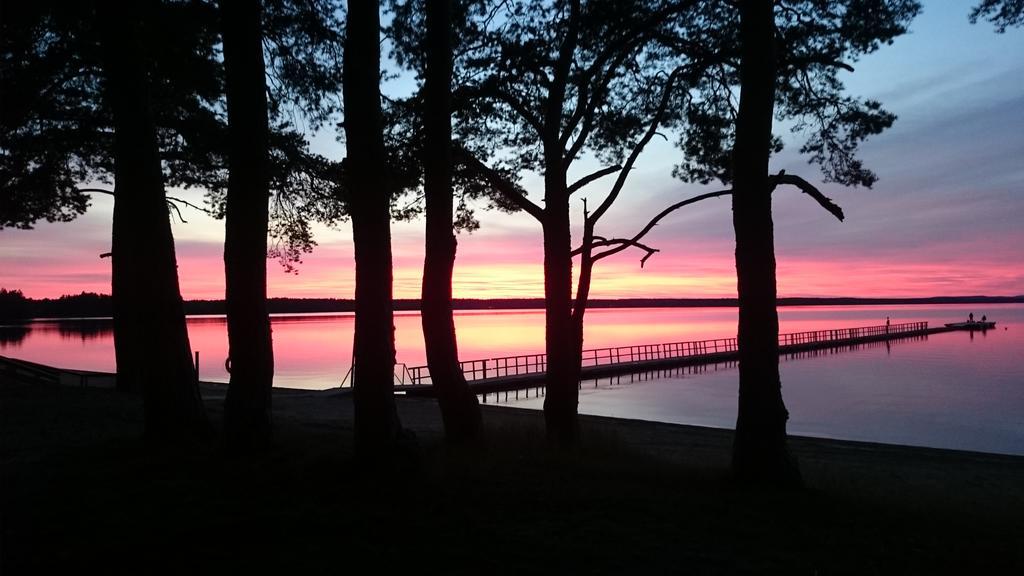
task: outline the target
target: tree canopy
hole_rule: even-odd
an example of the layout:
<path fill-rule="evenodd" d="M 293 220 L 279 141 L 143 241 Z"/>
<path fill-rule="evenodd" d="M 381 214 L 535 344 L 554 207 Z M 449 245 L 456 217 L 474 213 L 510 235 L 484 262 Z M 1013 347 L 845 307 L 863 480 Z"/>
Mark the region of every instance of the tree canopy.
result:
<path fill-rule="evenodd" d="M 871 186 L 878 178 L 856 155 L 861 142 L 891 126 L 896 118 L 877 101 L 846 94 L 840 72 L 852 72 L 859 57 L 875 51 L 906 31 L 910 20 L 921 11 L 917 0 L 841 0 L 829 2 L 789 0 L 778 3 L 775 20 L 778 61 L 775 117 L 802 142 L 799 152 L 820 168 L 826 181 L 851 186 Z M 685 119 L 679 144 L 684 157 L 674 173 L 683 180 L 705 183 L 718 180 L 728 184 L 732 179 L 731 154 L 738 103 L 739 57 L 737 12 L 729 2 L 708 2 L 709 19 L 687 25 L 683 31 L 689 42 L 669 41 L 669 46 L 677 50 L 689 50 L 695 45 L 711 52 L 714 63 L 682 104 Z M 784 140 L 778 132 L 772 138 L 772 152 L 777 153 L 784 148 Z"/>
<path fill-rule="evenodd" d="M 94 6 L 90 2 L 74 3 L 44 0 L 37 2 L 4 2 L 1 25 L 0 80 L 3 104 L 0 114 L 0 186 L 5 192 L 0 210 L 0 227 L 30 228 L 37 220 L 68 221 L 87 210 L 89 201 L 82 184 L 110 182 L 112 171 L 112 123 L 110 111 L 101 96 L 102 61 Z M 145 20 L 151 23 L 145 33 L 149 58 L 153 108 L 168 185 L 177 186 L 212 186 L 218 181 L 215 148 L 221 135 L 216 104 L 221 91 L 216 53 L 216 35 L 204 24 L 212 18 L 211 7 L 202 3 L 164 2 L 147 4 Z"/>
<path fill-rule="evenodd" d="M 969 16 L 971 22 L 975 23 L 980 19 L 985 19 L 996 25 L 996 32 L 1003 33 L 1010 27 L 1017 27 L 1024 26 L 1024 0 L 981 0 L 983 1 L 973 8 Z"/>

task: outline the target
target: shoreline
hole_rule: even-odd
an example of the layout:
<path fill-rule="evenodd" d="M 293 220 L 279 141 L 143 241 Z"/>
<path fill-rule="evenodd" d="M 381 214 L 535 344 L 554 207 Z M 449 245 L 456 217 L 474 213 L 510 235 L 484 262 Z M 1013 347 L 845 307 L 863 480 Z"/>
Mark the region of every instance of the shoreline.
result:
<path fill-rule="evenodd" d="M 878 306 L 979 305 L 1024 304 L 1024 295 L 1011 296 L 949 296 L 914 298 L 805 297 L 780 297 L 777 302 L 778 307 Z M 593 299 L 588 302 L 587 309 L 688 308 L 728 308 L 737 306 L 737 298 L 628 298 L 624 299 Z M 354 301 L 347 299 L 309 298 L 269 298 L 268 303 L 271 316 L 278 317 L 313 315 L 337 315 L 354 313 Z M 84 309 L 53 299 L 28 299 L 29 306 L 51 306 L 58 302 L 65 312 L 22 318 L 8 318 L 0 315 L 0 325 L 17 326 L 24 323 L 67 320 L 80 321 L 110 320 L 109 296 L 99 295 L 103 312 L 98 312 L 94 302 Z M 502 299 L 453 299 L 453 311 L 544 311 L 543 298 Z M 185 300 L 186 318 L 215 318 L 225 316 L 224 300 Z M 421 302 L 417 299 L 395 299 L 393 308 L 396 313 L 419 312 Z"/>
<path fill-rule="evenodd" d="M 833 442 L 841 444 L 849 444 L 851 449 L 866 450 L 876 447 L 882 450 L 899 449 L 947 452 L 953 454 L 1015 458 L 1024 463 L 1024 453 L 994 452 L 871 440 L 861 440 L 830 436 L 814 436 L 789 433 L 787 438 L 800 444 L 812 445 L 819 442 Z M 23 361 L 15 360 L 21 364 L 45 369 L 61 375 L 51 384 L 44 384 L 41 380 L 38 385 L 58 385 L 63 387 L 113 391 L 114 373 L 64 369 Z M 280 387 L 275 386 L 272 390 L 276 410 L 278 401 L 283 401 L 288 410 L 310 410 L 309 404 L 293 402 L 297 399 L 312 399 L 329 400 L 333 398 L 351 398 L 352 388 L 337 387 L 322 389 L 311 389 Z M 609 426 L 616 424 L 624 426 L 645 425 L 705 431 L 729 434 L 729 445 L 734 429 L 728 426 L 714 426 L 665 421 L 579 413 L 581 419 L 592 419 L 598 422 L 607 421 Z M 227 392 L 228 383 L 202 379 L 198 384 L 205 403 L 215 404 L 223 401 Z M 526 412 L 542 418 L 542 410 L 530 407 L 517 407 L 506 405 L 482 404 L 480 409 L 497 414 Z M 396 401 L 401 403 L 412 402 L 431 404 L 435 401 L 428 395 L 395 394 Z M 440 434 L 440 413 L 435 414 L 434 433 Z M 303 417 L 300 411 L 295 417 Z M 78 379 L 82 379 L 82 384 L 78 385 Z"/>
<path fill-rule="evenodd" d="M 416 434 L 416 454 L 382 477 L 362 471 L 352 453 L 352 394 L 274 390 L 274 442 L 268 453 L 248 458 L 227 458 L 214 442 L 199 451 L 164 453 L 147 451 L 141 440 L 142 398 L 95 388 L 0 384 L 0 502 L 3 512 L 0 570 L 9 575 L 95 567 L 108 572 L 135 570 L 159 557 L 171 571 L 234 572 L 247 568 L 307 573 L 370 565 L 386 571 L 415 569 L 451 573 L 528 573 L 539 566 L 570 573 L 606 574 L 687 572 L 725 574 L 800 573 L 856 574 L 1017 573 L 1024 565 L 1024 457 L 791 436 L 789 440 L 807 485 L 802 491 L 776 491 L 741 487 L 729 480 L 730 430 L 581 415 L 581 444 L 568 450 L 546 443 L 541 412 L 482 405 L 485 435 L 482 442 L 456 446 L 445 443 L 436 401 L 398 397 L 397 408 L 403 426 Z M 204 385 L 203 396 L 214 430 L 221 429 L 224 387 Z"/>

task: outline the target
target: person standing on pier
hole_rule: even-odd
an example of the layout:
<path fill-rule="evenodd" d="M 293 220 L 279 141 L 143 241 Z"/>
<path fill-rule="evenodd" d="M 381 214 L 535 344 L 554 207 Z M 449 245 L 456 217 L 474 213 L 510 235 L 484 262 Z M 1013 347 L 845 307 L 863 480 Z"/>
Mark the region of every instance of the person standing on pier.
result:
<path fill-rule="evenodd" d="M 974 316 L 972 311 L 970 314 L 969 312 L 969 322 L 973 323 L 974 321 Z"/>
<path fill-rule="evenodd" d="M 886 334 L 888 334 L 890 330 L 890 318 L 891 317 L 887 316 L 886 321 Z"/>

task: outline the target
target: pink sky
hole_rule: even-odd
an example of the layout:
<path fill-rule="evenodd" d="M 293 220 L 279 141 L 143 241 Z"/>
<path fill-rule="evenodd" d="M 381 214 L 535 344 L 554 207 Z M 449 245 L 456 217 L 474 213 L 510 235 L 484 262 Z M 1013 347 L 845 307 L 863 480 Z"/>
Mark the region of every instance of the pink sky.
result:
<path fill-rule="evenodd" d="M 878 99 L 899 117 L 893 128 L 863 144 L 861 157 L 881 178 L 873 190 L 849 189 L 822 183 L 817 170 L 796 154 L 801 138 L 791 137 L 786 151 L 773 159 L 772 170 L 784 169 L 816 183 L 843 207 L 848 218 L 841 224 L 798 192 L 778 190 L 774 203 L 779 294 L 785 296 L 922 297 L 940 295 L 1024 295 L 1024 81 L 1024 29 L 995 34 L 989 26 L 967 24 L 966 7 L 952 2 L 926 2 L 924 13 L 897 42 L 856 63 L 857 72 L 844 77 L 852 94 Z M 693 206 L 664 220 L 645 241 L 661 250 L 641 271 L 638 254 L 626 252 L 598 263 L 592 293 L 595 298 L 650 297 L 730 297 L 735 295 L 731 215 L 727 198 Z M 97 195 L 89 212 L 70 224 L 39 224 L 35 230 L 0 230 L 0 288 L 20 289 L 32 297 L 52 297 L 84 291 L 109 292 L 109 262 L 97 256 L 109 250 L 111 198 Z M 542 295 L 541 240 L 539 225 L 528 216 L 480 213 L 481 230 L 461 237 L 454 286 L 457 297 L 537 297 Z M 663 207 L 694 194 L 721 188 L 686 185 L 670 177 L 680 153 L 670 141 L 656 140 L 642 156 L 622 196 L 602 222 L 597 233 L 610 236 L 631 234 Z M 353 291 L 352 249 L 348 228 L 317 231 L 318 248 L 305 258 L 297 276 L 284 273 L 276 262 L 269 261 L 271 296 L 351 298 Z M 222 223 L 185 208 L 187 222 L 173 225 L 184 298 L 223 298 Z M 422 253 L 422 221 L 394 225 L 395 295 L 402 298 L 418 298 Z M 585 190 L 592 206 L 603 197 L 602 181 Z M 534 201 L 541 201 L 534 174 L 522 180 Z M 175 195 L 201 204 L 203 191 L 174 191 Z M 328 140 L 321 152 L 340 158 L 345 149 Z M 596 165 L 578 167 L 580 175 Z"/>
<path fill-rule="evenodd" d="M 976 294 L 1005 295 L 1024 293 L 1024 269 L 1019 265 L 1024 236 L 1020 231 L 1001 237 L 962 238 L 932 241 L 916 246 L 869 245 L 863 252 L 855 239 L 841 243 L 851 225 L 812 211 L 821 222 L 815 222 L 815 233 L 825 232 L 816 243 L 806 244 L 801 232 L 806 225 L 799 216 L 781 214 L 777 219 L 779 293 L 785 296 L 828 296 L 903 297 Z M 651 244 L 661 249 L 641 270 L 637 253 L 624 252 L 597 264 L 592 295 L 596 298 L 661 297 L 728 297 L 736 295 L 728 201 L 708 206 L 709 212 L 667 219 L 650 237 Z M 109 200 L 100 196 L 88 215 L 69 224 L 43 224 L 33 231 L 4 231 L 0 257 L 3 267 L 0 285 L 21 289 L 30 297 L 51 297 L 83 291 L 109 292 L 109 261 L 97 256 L 109 248 Z M 457 298 L 542 297 L 542 256 L 538 226 L 526 215 L 500 216 L 504 227 L 486 225 L 473 235 L 461 235 L 454 284 Z M 354 282 L 353 263 L 348 230 L 320 231 L 321 245 L 300 264 L 298 275 L 286 274 L 276 261 L 268 261 L 271 296 L 352 298 Z M 180 278 L 184 298 L 223 298 L 222 223 L 192 212 L 187 223 L 175 223 Z M 421 222 L 394 225 L 395 295 L 401 298 L 418 298 L 423 252 Z M 688 220 L 703 222 L 703 226 L 690 228 Z M 719 228 L 718 234 L 710 235 L 705 228 Z M 796 193 L 793 201 L 806 201 Z"/>

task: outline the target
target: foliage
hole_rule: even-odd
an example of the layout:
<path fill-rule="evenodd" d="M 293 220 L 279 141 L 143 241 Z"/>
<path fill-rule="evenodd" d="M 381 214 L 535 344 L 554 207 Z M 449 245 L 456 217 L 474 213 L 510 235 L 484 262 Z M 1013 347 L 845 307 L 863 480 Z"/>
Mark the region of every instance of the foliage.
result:
<path fill-rule="evenodd" d="M 29 301 L 20 290 L 9 290 L 4 288 L 0 288 L 0 321 L 5 321 L 25 319 L 29 317 Z"/>
<path fill-rule="evenodd" d="M 36 220 L 68 221 L 87 210 L 89 198 L 77 186 L 98 182 L 109 183 L 112 173 L 112 133 L 110 113 L 104 101 L 99 40 L 92 4 L 44 0 L 29 3 L 5 2 L 3 8 L 0 77 L 3 104 L 0 116 L 0 186 L 5 192 L 0 210 L 0 227 L 31 228 Z M 219 69 L 215 61 L 215 37 L 201 22 L 211 20 L 210 7 L 196 2 L 147 3 L 146 49 L 149 57 L 153 110 L 165 164 L 165 178 L 171 186 L 213 186 L 220 178 L 214 146 L 220 139 L 218 112 L 213 104 L 221 91 Z"/>
<path fill-rule="evenodd" d="M 792 131 L 805 139 L 799 151 L 820 167 L 827 181 L 870 187 L 878 178 L 856 157 L 860 143 L 891 126 L 896 117 L 875 101 L 846 95 L 839 72 L 853 70 L 852 64 L 905 32 L 911 19 L 921 11 L 917 0 L 785 0 L 777 4 L 775 25 L 779 54 L 776 101 L 776 119 L 790 123 Z M 666 44 L 671 49 L 694 56 L 696 50 L 708 54 L 713 63 L 683 105 L 686 123 L 679 143 L 685 155 L 674 174 L 685 180 L 707 183 L 716 179 L 731 182 L 731 154 L 739 84 L 738 12 L 728 2 L 710 1 L 705 18 L 687 23 Z M 773 135 L 772 152 L 777 153 L 784 147 L 780 134 Z"/>
<path fill-rule="evenodd" d="M 110 114 L 103 97 L 102 66 L 93 4 L 43 0 L 29 3 L 4 2 L 2 32 L 0 135 L 0 227 L 31 228 L 37 220 L 69 221 L 86 211 L 90 199 L 80 186 L 112 183 L 112 132 Z M 288 269 L 313 247 L 312 222 L 334 225 L 344 218 L 344 208 L 335 192 L 340 183 L 338 166 L 309 151 L 305 131 L 322 127 L 340 112 L 338 93 L 341 71 L 341 4 L 333 0 L 292 0 L 266 3 L 265 44 L 272 123 L 271 256 L 277 256 Z M 218 10 L 213 2 L 166 0 L 148 3 L 144 21 L 151 93 L 166 184 L 206 189 L 213 216 L 222 216 L 227 179 L 226 162 L 227 134 Z"/>
<path fill-rule="evenodd" d="M 969 16 L 971 23 L 976 23 L 980 18 L 984 18 L 995 24 L 997 33 L 1004 33 L 1008 27 L 1019 27 L 1024 26 L 1024 0 L 984 0 L 973 8 Z"/>
<path fill-rule="evenodd" d="M 578 14 L 573 16 L 570 3 L 533 0 L 500 4 L 500 16 L 487 32 L 484 40 L 465 61 L 464 75 L 470 79 L 465 92 L 486 98 L 501 129 L 495 131 L 499 150 L 507 157 L 509 166 L 518 170 L 544 171 L 545 146 L 565 146 L 565 166 L 589 152 L 608 165 L 620 162 L 644 129 L 655 103 L 666 69 L 645 46 L 670 11 L 656 2 L 630 1 L 626 2 L 594 1 L 579 4 Z M 564 51 L 570 63 L 562 79 L 557 67 Z M 554 126 L 544 126 L 549 117 L 556 118 Z M 543 134 L 543 128 L 553 128 L 552 134 Z"/>

